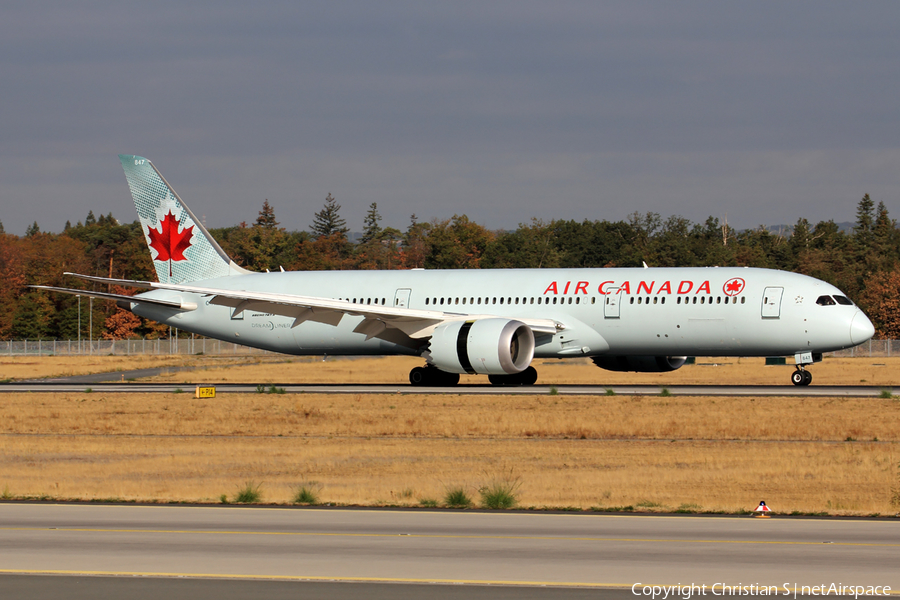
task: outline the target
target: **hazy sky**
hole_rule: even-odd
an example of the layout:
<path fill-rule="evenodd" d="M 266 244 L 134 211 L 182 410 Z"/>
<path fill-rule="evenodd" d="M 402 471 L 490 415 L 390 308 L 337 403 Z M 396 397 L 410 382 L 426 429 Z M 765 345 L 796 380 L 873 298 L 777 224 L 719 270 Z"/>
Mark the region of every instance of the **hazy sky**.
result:
<path fill-rule="evenodd" d="M 307 229 L 330 191 L 351 228 L 359 231 L 368 205 L 377 202 L 385 224 L 405 229 L 413 212 L 423 221 L 463 214 L 492 229 L 512 228 L 531 219 L 622 219 L 634 211 L 681 215 L 697 222 L 714 215 L 739 228 L 808 220 L 852 221 L 859 198 L 866 192 L 900 217 L 900 2 L 596 2 L 464 2 L 166 2 L 3 2 L 0 15 L 0 219 L 9 233 L 23 234 L 32 220 L 51 232 L 83 219 L 89 210 L 131 222 L 136 216 L 116 154 L 138 154 L 151 159 L 184 199 L 212 227 L 253 221 L 267 198 L 284 228 Z"/>

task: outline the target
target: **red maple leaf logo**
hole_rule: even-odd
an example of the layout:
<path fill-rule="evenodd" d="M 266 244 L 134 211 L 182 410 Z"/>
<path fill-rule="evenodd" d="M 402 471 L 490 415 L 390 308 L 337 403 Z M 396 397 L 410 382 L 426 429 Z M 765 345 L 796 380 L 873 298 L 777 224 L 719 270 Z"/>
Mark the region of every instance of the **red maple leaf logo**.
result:
<path fill-rule="evenodd" d="M 193 226 L 186 228 L 179 233 L 178 228 L 178 221 L 170 210 L 160 222 L 160 229 L 148 228 L 148 234 L 150 238 L 150 247 L 157 251 L 156 261 L 180 261 L 187 260 L 183 253 L 191 244 Z"/>
<path fill-rule="evenodd" d="M 733 278 L 726 282 L 723 288 L 724 293 L 729 296 L 734 296 L 742 292 L 744 288 L 745 284 L 744 280 L 740 278 Z"/>

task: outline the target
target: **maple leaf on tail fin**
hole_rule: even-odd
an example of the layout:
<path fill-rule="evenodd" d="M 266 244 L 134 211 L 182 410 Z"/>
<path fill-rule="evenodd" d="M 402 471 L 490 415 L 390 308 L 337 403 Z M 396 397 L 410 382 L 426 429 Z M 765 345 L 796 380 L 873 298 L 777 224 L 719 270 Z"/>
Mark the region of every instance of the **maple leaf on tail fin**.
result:
<path fill-rule="evenodd" d="M 157 253 L 156 261 L 180 261 L 187 260 L 183 252 L 191 246 L 191 239 L 194 226 L 190 226 L 179 232 L 178 227 L 178 221 L 170 210 L 160 222 L 160 230 L 153 228 L 148 228 L 148 234 L 150 238 L 150 245 Z"/>

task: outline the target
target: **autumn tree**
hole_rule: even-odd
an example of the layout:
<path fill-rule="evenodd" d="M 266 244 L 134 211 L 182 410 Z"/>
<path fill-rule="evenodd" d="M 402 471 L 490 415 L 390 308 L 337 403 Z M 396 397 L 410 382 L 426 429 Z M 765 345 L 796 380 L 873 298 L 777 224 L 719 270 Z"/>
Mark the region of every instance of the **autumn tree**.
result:
<path fill-rule="evenodd" d="M 552 226 L 534 218 L 530 224 L 520 224 L 517 230 L 513 232 L 500 231 L 496 233 L 493 242 L 489 244 L 484 253 L 482 266 L 489 268 L 551 268 L 559 266 L 559 252 L 556 246 L 555 232 Z"/>
<path fill-rule="evenodd" d="M 415 213 L 410 216 L 410 223 L 402 237 L 402 244 L 400 250 L 400 258 L 402 267 L 410 269 L 415 268 L 424 268 L 429 249 L 427 237 L 431 227 L 430 223 L 420 223 Z"/>
<path fill-rule="evenodd" d="M 135 336 L 137 330 L 142 324 L 142 319 L 128 310 L 115 305 L 115 310 L 110 316 L 105 319 L 105 330 L 101 335 L 103 339 L 118 340 L 128 339 Z M 135 292 L 130 288 L 126 288 L 119 286 L 112 286 L 112 293 L 131 296 Z"/>
<path fill-rule="evenodd" d="M 482 226 L 470 221 L 466 215 L 455 215 L 450 219 L 443 221 L 433 221 L 427 239 L 429 246 L 429 252 L 425 262 L 426 268 L 450 269 L 458 269 L 479 268 L 482 255 L 489 244 L 493 239 L 493 234 Z"/>
<path fill-rule="evenodd" d="M 303 232 L 295 232 L 289 233 L 279 225 L 272 206 L 265 200 L 254 224 L 249 226 L 243 221 L 239 226 L 212 230 L 211 234 L 217 240 L 228 255 L 238 264 L 250 270 L 260 272 L 268 270 L 273 271 L 293 264 L 296 260 L 295 248 L 300 241 L 309 236 Z"/>
<path fill-rule="evenodd" d="M 887 272 L 881 272 L 873 275 L 868 281 L 858 300 L 859 305 L 870 318 L 875 326 L 876 330 L 876 337 L 891 339 L 900 339 L 900 268 Z"/>

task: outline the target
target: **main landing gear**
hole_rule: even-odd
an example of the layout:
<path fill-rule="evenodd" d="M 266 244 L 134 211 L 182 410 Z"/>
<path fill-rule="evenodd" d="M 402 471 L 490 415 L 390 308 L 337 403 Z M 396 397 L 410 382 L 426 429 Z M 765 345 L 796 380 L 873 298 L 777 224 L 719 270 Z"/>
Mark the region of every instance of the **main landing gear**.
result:
<path fill-rule="evenodd" d="M 409 380 L 413 386 L 434 386 L 447 387 L 457 385 L 460 378 L 459 374 L 445 372 L 429 365 L 424 367 L 415 367 L 410 371 Z M 537 380 L 537 372 L 532 366 L 519 373 L 510 375 L 489 375 L 490 384 L 512 386 L 534 385 Z"/>
<path fill-rule="evenodd" d="M 488 379 L 492 385 L 520 386 L 528 386 L 536 384 L 538 373 L 533 367 L 530 366 L 520 373 L 509 375 L 489 375 Z"/>
<path fill-rule="evenodd" d="M 805 369 L 803 365 L 798 364 L 795 371 L 791 374 L 791 382 L 797 386 L 808 386 L 812 381 L 812 374 Z"/>
<path fill-rule="evenodd" d="M 414 386 L 453 386 L 458 384 L 460 378 L 459 374 L 444 372 L 430 365 L 425 367 L 416 367 L 411 370 L 409 376 L 410 383 Z"/>

